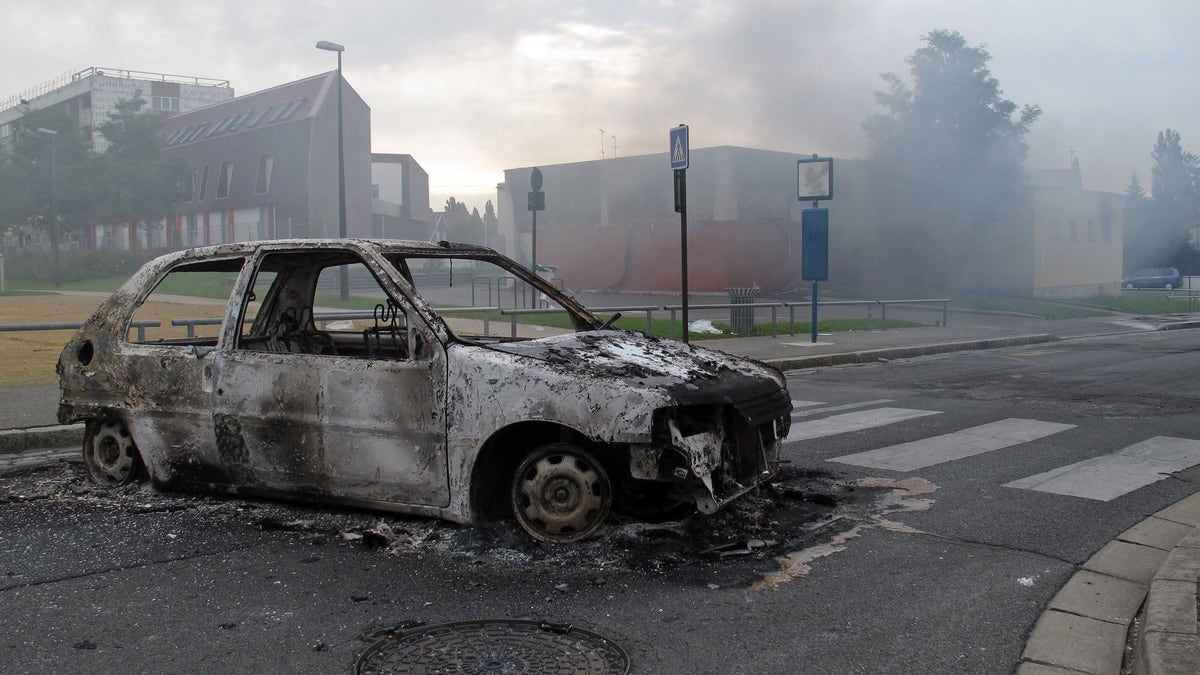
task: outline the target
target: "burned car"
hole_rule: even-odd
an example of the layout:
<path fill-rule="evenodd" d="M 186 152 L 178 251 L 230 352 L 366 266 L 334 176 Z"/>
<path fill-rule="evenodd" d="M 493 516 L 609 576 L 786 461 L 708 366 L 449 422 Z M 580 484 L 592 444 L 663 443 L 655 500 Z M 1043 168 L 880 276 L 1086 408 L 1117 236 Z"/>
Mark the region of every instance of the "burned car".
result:
<path fill-rule="evenodd" d="M 474 523 L 513 516 L 534 539 L 556 542 L 578 541 L 598 532 L 613 508 L 639 513 L 686 504 L 711 514 L 774 475 L 790 420 L 791 402 L 781 372 L 766 365 L 669 340 L 613 329 L 553 284 L 491 249 L 459 244 L 341 239 L 235 243 L 181 251 L 152 260 L 102 304 L 65 347 L 58 364 L 61 386 L 60 423 L 86 422 L 83 456 L 89 476 L 99 484 L 120 485 L 146 477 L 161 486 L 333 502 Z"/>

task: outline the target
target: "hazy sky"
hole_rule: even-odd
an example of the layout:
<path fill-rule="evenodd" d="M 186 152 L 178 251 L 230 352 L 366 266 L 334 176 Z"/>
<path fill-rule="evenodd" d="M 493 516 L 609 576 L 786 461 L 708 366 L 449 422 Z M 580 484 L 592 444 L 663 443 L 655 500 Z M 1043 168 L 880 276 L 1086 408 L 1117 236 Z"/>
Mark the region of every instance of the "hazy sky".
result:
<path fill-rule="evenodd" d="M 371 106 L 373 151 L 412 154 L 431 176 L 431 203 L 438 210 L 449 194 L 481 208 L 505 169 L 666 151 L 668 128 L 688 122 L 692 148 L 731 145 L 853 158 L 867 152 L 861 122 L 874 111 L 880 73 L 908 74 L 905 58 L 921 45 L 920 35 L 941 28 L 960 31 L 970 45 L 986 47 L 1005 96 L 1020 105 L 1039 104 L 1045 112 L 1030 136 L 1030 168 L 1066 168 L 1075 154 L 1081 162 L 1085 188 L 1121 192 L 1135 170 L 1147 186 L 1155 134 L 1165 128 L 1179 129 L 1186 149 L 1200 153 L 1200 3 L 1193 0 L 1007 0 L 861 0 L 527 1 L 484 0 L 406 1 L 207 0 L 185 3 L 130 0 L 46 0 L 40 3 L 9 3 L 0 32 L 10 57 L 0 62 L 0 100 L 53 79 L 92 66 L 228 79 L 239 96 L 332 69 L 337 56 L 313 48 L 318 39 L 345 44 L 343 67 L 348 81 Z"/>

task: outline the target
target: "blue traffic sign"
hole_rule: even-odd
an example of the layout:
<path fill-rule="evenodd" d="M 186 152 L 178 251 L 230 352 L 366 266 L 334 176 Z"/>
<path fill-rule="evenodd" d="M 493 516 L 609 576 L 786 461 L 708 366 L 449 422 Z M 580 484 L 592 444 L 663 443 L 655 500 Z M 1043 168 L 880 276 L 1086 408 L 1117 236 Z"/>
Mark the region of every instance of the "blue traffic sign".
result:
<path fill-rule="evenodd" d="M 688 125 L 684 124 L 680 124 L 679 126 L 671 129 L 669 133 L 669 152 L 671 160 L 671 169 L 676 170 L 688 169 L 689 163 Z"/>

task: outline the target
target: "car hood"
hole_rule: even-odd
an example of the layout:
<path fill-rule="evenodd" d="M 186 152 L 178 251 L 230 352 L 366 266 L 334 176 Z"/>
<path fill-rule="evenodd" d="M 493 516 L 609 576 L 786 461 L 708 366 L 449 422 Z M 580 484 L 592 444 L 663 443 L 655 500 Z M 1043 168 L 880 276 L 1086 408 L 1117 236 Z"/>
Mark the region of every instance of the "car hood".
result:
<path fill-rule="evenodd" d="M 762 364 L 708 349 L 694 347 L 675 340 L 648 337 L 635 333 L 613 330 L 574 333 L 526 341 L 489 345 L 492 349 L 516 355 L 533 358 L 555 365 L 595 376 L 608 376 L 636 382 L 648 386 L 668 386 L 740 375 L 771 377 L 772 369 Z"/>

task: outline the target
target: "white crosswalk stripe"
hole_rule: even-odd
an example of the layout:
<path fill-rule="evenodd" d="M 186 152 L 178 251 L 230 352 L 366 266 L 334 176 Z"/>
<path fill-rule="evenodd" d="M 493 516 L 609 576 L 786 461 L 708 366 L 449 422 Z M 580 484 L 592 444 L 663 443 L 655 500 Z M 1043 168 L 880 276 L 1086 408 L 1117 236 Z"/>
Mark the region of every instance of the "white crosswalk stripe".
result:
<path fill-rule="evenodd" d="M 830 461 L 859 466 L 905 472 L 977 455 L 1028 442 L 1073 428 L 1075 425 L 1011 418 L 947 434 L 864 452 L 832 458 Z"/>
<path fill-rule="evenodd" d="M 911 419 L 932 415 L 940 414 L 940 411 L 919 410 L 887 407 L 882 407 L 870 410 L 839 414 L 820 419 L 794 424 L 784 442 L 791 442 L 824 437 L 842 433 L 862 430 Z"/>
<path fill-rule="evenodd" d="M 1029 490 L 1107 502 L 1200 464 L 1200 440 L 1157 436 L 1112 453 L 1078 462 L 1006 483 L 1004 487 Z M 832 458 L 827 461 L 869 468 L 908 472 L 1020 445 L 1075 428 L 1076 425 L 1029 419 L 1010 418 L 919 440 Z M 884 406 L 893 399 L 878 399 L 833 406 L 818 401 L 794 400 L 792 417 L 794 422 L 785 442 L 803 441 L 873 428 L 942 413 L 934 410 L 921 410 Z"/>
<path fill-rule="evenodd" d="M 1188 439 L 1158 436 L 1127 447 L 1117 452 L 1068 465 L 1039 474 L 1007 483 L 1005 487 L 1026 489 L 1108 502 L 1132 491 L 1167 478 L 1171 474 L 1200 464 L 1200 441 Z"/>
<path fill-rule="evenodd" d="M 793 401 L 793 408 L 799 407 L 814 408 L 806 410 L 796 411 L 794 410 L 791 416 L 794 419 L 802 417 L 814 416 L 847 410 L 852 410 L 885 404 L 892 402 L 892 399 L 879 399 L 867 401 L 819 408 L 816 406 L 822 406 L 826 403 L 806 401 Z"/>

